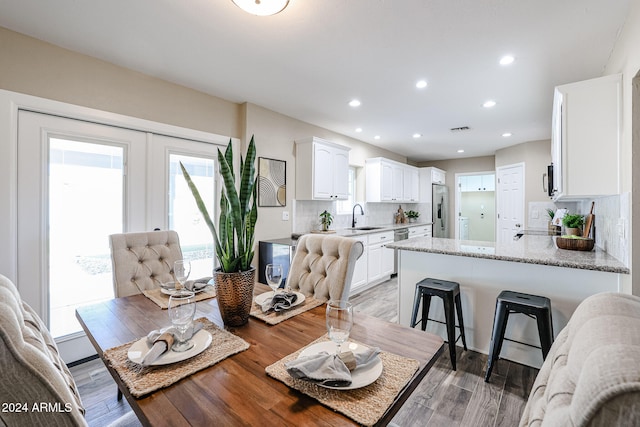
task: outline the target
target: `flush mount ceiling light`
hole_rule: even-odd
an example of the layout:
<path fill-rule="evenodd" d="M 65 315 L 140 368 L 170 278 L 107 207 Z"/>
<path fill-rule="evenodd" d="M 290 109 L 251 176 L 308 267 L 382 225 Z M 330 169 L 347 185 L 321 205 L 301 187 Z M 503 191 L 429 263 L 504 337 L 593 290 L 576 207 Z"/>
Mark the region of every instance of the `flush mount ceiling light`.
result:
<path fill-rule="evenodd" d="M 512 64 L 514 61 L 514 57 L 510 55 L 505 55 L 499 60 L 499 64 L 504 66 Z"/>
<path fill-rule="evenodd" d="M 503 132 L 502 137 L 508 137 L 512 136 L 512 133 L 508 132 L 504 133 Z"/>
<path fill-rule="evenodd" d="M 359 100 L 355 99 L 354 99 L 349 102 L 349 106 L 353 107 L 357 107 L 361 105 L 361 102 Z"/>
<path fill-rule="evenodd" d="M 464 149 L 459 149 L 458 148 L 457 153 L 464 153 Z"/>
<path fill-rule="evenodd" d="M 413 136 L 414 139 L 417 139 L 421 137 L 422 135 L 419 133 L 414 133 Z"/>
<path fill-rule="evenodd" d="M 495 106 L 496 104 L 496 102 L 492 100 L 487 100 L 483 105 L 484 108 L 491 108 Z"/>
<path fill-rule="evenodd" d="M 362 128 L 357 128 L 356 127 L 355 132 L 360 133 L 362 132 Z"/>
<path fill-rule="evenodd" d="M 416 83 L 416 87 L 419 89 L 422 89 L 427 87 L 428 84 L 426 80 L 420 80 Z"/>
<path fill-rule="evenodd" d="M 267 16 L 276 14 L 282 11 L 288 4 L 290 0 L 232 0 L 234 4 L 243 10 L 251 14 L 259 16 Z"/>
<path fill-rule="evenodd" d="M 375 135 L 374 138 L 375 140 L 379 140 L 381 137 L 379 135 Z"/>

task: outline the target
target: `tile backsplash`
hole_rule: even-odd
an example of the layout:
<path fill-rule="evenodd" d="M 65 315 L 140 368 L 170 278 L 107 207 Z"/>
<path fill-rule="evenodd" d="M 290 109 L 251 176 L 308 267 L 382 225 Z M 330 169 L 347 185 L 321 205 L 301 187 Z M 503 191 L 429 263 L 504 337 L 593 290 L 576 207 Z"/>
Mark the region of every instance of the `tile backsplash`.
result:
<path fill-rule="evenodd" d="M 326 210 L 330 212 L 334 217 L 334 221 L 331 227 L 333 229 L 339 229 L 351 227 L 352 216 L 351 212 L 347 213 L 337 213 L 337 202 L 331 201 L 321 201 L 293 200 L 293 233 L 302 233 L 320 229 L 321 227 L 319 214 Z M 359 202 L 364 210 L 364 215 L 359 215 L 360 211 L 356 208 L 356 214 L 357 226 L 372 225 L 393 224 L 394 220 L 394 215 L 397 211 L 400 205 L 404 211 L 413 210 L 420 212 L 420 221 L 426 221 L 430 220 L 431 214 L 431 203 L 369 203 Z"/>
<path fill-rule="evenodd" d="M 587 215 L 591 208 L 591 201 L 595 202 L 594 207 L 595 220 L 594 224 L 596 245 L 629 267 L 630 263 L 629 255 L 630 251 L 629 221 L 630 203 L 630 193 L 624 193 L 620 195 L 601 197 L 572 202 L 530 202 L 528 208 L 527 229 L 546 229 L 549 220 L 546 209 L 566 208 L 572 213 Z"/>

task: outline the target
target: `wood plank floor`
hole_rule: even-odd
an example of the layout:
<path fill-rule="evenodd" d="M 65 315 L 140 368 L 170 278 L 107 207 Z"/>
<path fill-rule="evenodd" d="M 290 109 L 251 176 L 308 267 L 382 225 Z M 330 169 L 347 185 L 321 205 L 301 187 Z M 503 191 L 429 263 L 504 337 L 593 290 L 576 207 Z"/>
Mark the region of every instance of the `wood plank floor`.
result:
<path fill-rule="evenodd" d="M 457 347 L 457 371 L 452 371 L 448 351 L 444 353 L 391 423 L 395 427 L 422 426 L 517 426 L 538 370 L 502 359 L 496 364 L 489 383 L 485 383 L 483 377 L 488 356 L 472 351 L 463 351 L 462 347 Z M 116 385 L 100 360 L 95 360 L 70 368 L 87 411 L 86 418 L 91 427 L 105 426 L 131 410 L 127 401 L 116 401 Z M 394 278 L 351 298 L 356 311 L 394 322 L 397 321 L 397 280 Z M 141 425 L 135 421 L 130 426 Z"/>

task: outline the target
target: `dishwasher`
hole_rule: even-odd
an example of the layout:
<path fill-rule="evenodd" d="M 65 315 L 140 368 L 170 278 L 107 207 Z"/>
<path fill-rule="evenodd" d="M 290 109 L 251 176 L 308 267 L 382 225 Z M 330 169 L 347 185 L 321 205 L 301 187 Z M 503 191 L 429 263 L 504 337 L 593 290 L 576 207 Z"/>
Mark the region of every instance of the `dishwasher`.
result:
<path fill-rule="evenodd" d="M 409 235 L 409 231 L 408 228 L 399 228 L 395 230 L 394 231 L 394 241 L 399 241 L 408 239 Z M 398 262 L 398 257 L 397 255 L 398 249 L 394 250 L 394 269 L 393 274 L 397 274 Z"/>

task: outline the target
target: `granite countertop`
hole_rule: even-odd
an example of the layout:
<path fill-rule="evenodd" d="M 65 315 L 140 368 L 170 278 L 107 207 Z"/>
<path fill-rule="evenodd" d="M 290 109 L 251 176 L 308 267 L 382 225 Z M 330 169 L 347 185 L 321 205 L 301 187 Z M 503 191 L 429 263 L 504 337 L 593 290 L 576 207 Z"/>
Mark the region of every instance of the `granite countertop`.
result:
<path fill-rule="evenodd" d="M 385 247 L 395 249 L 472 257 L 564 267 L 625 274 L 629 274 L 629 269 L 621 262 L 597 247 L 592 251 L 577 251 L 558 249 L 555 244 L 555 236 L 525 235 L 518 240 L 506 243 L 483 242 L 477 241 L 463 241 L 452 239 L 425 237 L 390 243 Z"/>
<path fill-rule="evenodd" d="M 376 227 L 373 229 L 365 230 L 361 230 L 349 228 L 334 230 L 334 233 L 326 233 L 329 234 L 350 237 L 354 237 L 369 234 L 391 231 L 395 231 L 396 229 L 409 228 L 434 224 L 431 222 L 416 222 L 414 223 L 395 224 L 373 225 L 364 225 L 358 226 L 355 228 L 364 227 Z M 297 239 L 303 235 L 308 233 L 301 232 L 299 233 L 292 233 L 292 239 Z"/>

